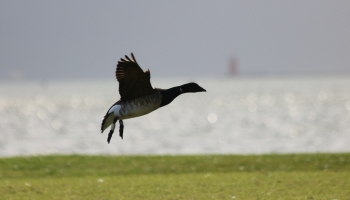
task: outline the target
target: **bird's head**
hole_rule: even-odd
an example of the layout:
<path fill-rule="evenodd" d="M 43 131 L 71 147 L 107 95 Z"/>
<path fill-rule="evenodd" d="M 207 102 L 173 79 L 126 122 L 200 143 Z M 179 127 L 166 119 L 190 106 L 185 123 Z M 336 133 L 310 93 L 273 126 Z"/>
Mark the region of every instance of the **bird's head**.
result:
<path fill-rule="evenodd" d="M 180 86 L 180 91 L 181 89 L 182 93 L 191 93 L 202 92 L 206 92 L 206 90 L 201 87 L 196 83 L 191 82 L 193 83 L 188 83 Z"/>

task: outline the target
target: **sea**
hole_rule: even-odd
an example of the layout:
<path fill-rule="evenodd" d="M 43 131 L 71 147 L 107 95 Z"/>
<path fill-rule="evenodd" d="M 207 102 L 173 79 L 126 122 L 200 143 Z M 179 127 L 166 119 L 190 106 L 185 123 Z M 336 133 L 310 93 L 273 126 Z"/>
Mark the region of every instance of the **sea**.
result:
<path fill-rule="evenodd" d="M 152 79 L 152 86 L 160 88 L 168 88 L 190 82 L 196 82 L 208 92 L 182 94 L 171 103 L 145 116 L 124 120 L 124 139 L 118 136 L 118 124 L 110 144 L 106 143 L 109 127 L 102 135 L 100 129 L 103 117 L 112 104 L 120 99 L 117 80 L 67 80 L 45 81 L 0 81 L 0 157 L 60 154 L 109 155 L 161 155 L 206 154 L 268 154 L 334 152 L 350 152 L 350 75 L 325 76 L 271 76 L 261 77 L 257 76 L 237 77 Z"/>

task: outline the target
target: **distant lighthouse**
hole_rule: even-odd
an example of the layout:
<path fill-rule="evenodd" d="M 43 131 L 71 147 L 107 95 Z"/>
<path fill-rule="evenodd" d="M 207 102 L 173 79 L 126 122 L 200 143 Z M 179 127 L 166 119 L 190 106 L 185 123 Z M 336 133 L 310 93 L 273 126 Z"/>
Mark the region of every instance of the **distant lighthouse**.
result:
<path fill-rule="evenodd" d="M 236 57 L 231 57 L 229 60 L 228 69 L 228 73 L 230 76 L 234 76 L 238 74 L 238 61 Z"/>

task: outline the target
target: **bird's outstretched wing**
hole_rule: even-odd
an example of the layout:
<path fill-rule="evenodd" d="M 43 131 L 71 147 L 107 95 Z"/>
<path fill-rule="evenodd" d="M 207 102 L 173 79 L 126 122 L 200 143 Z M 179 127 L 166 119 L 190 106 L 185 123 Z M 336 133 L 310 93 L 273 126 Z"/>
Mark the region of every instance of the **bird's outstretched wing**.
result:
<path fill-rule="evenodd" d="M 132 100 L 139 97 L 149 94 L 154 90 L 150 82 L 150 71 L 148 70 L 144 72 L 137 63 L 133 53 L 131 53 L 131 59 L 127 56 L 125 56 L 125 59 L 121 58 L 121 61 L 118 62 L 116 70 L 116 77 L 119 83 L 119 92 L 121 97 L 121 101 L 125 101 Z"/>

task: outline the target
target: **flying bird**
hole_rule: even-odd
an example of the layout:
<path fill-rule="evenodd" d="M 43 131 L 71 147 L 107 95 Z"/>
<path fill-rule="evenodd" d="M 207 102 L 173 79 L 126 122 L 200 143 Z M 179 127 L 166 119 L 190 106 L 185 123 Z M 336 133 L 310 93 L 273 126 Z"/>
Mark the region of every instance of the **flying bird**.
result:
<path fill-rule="evenodd" d="M 138 117 L 149 113 L 172 102 L 176 97 L 184 93 L 206 92 L 207 91 L 194 82 L 166 89 L 153 88 L 150 81 L 150 70 L 143 71 L 137 62 L 132 52 L 131 55 L 131 59 L 125 55 L 125 59 L 121 58 L 116 67 L 116 78 L 119 83 L 119 92 L 121 97 L 120 100 L 113 104 L 109 109 L 103 119 L 101 126 L 101 133 L 111 125 L 111 129 L 108 135 L 107 142 L 110 143 L 116 125 L 115 125 L 118 120 L 120 125 L 119 130 L 119 135 L 123 140 L 123 131 L 124 127 L 123 120 Z"/>

